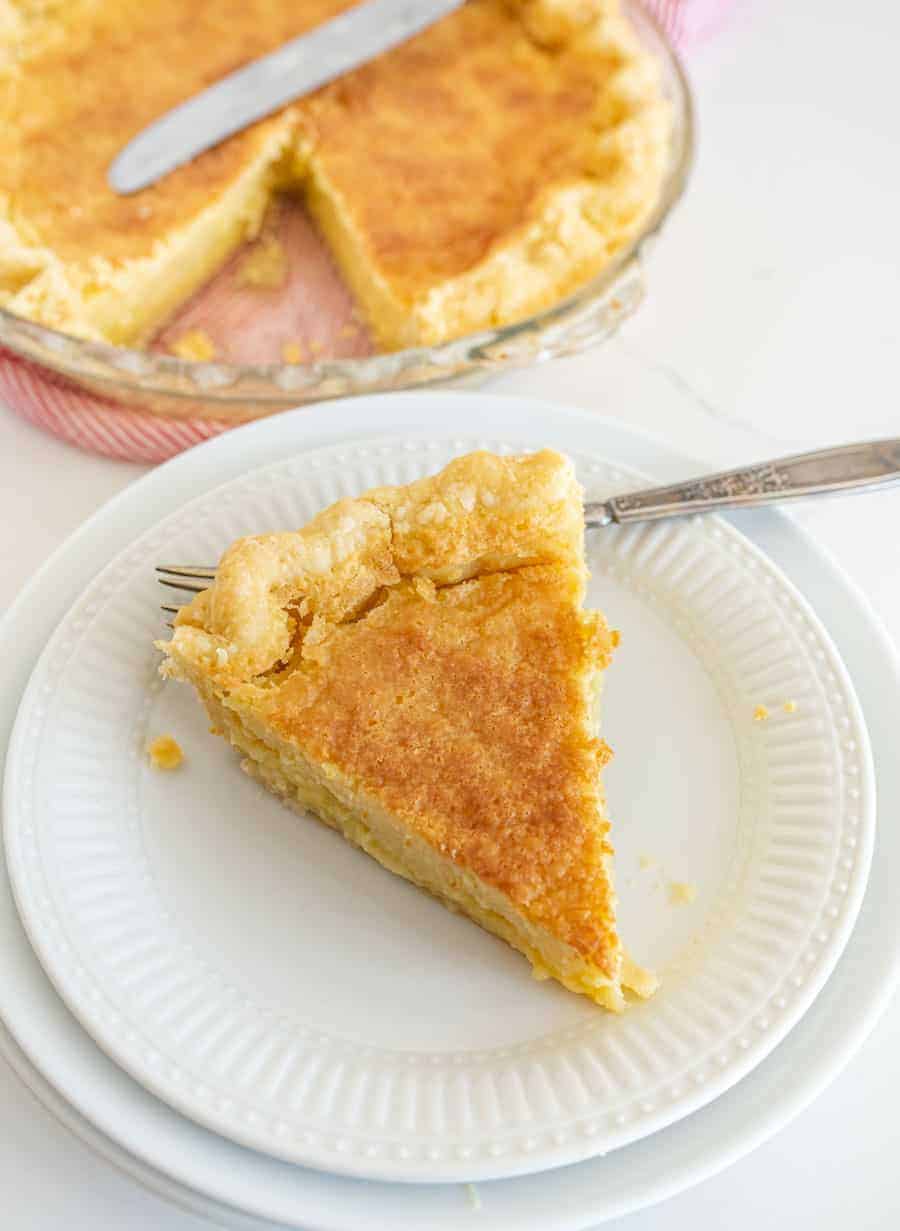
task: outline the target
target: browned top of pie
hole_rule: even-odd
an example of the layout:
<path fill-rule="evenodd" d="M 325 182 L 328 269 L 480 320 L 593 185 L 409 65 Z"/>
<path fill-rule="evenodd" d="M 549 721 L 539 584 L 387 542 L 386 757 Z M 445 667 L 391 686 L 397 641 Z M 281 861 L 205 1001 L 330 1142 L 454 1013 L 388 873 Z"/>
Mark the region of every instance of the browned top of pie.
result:
<path fill-rule="evenodd" d="M 547 189 L 577 179 L 585 173 L 586 147 L 608 76 L 622 55 L 614 45 L 604 53 L 576 41 L 553 50 L 537 44 L 524 28 L 515 7 L 498 0 L 476 0 L 415 39 L 320 92 L 303 107 L 315 137 L 315 168 L 348 203 L 375 259 L 401 294 L 461 273 L 481 261 L 496 241 L 530 220 Z M 374 174 L 378 191 L 365 191 Z"/>
<path fill-rule="evenodd" d="M 603 620 L 580 610 L 581 577 L 566 566 L 539 566 L 494 574 L 430 591 L 405 583 L 391 589 L 386 600 L 358 620 L 326 628 L 281 683 L 258 696 L 256 717 L 316 762 L 331 765 L 438 850 L 508 896 L 527 915 L 604 968 L 614 920 L 604 856 L 609 853 L 599 772 L 609 752 L 591 733 L 591 674 L 607 664 L 612 646 Z"/>

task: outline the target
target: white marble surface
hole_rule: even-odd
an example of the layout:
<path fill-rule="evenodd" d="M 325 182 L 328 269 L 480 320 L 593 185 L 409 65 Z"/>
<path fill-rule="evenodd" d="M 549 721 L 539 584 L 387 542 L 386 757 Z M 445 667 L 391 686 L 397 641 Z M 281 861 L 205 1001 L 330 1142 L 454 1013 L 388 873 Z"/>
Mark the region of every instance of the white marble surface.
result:
<path fill-rule="evenodd" d="M 896 365 L 900 332 L 900 82 L 895 65 L 900 36 L 900 9 L 882 0 L 852 6 L 831 0 L 737 0 L 729 28 L 690 57 L 699 110 L 699 157 L 692 188 L 652 260 L 648 301 L 618 339 L 600 351 L 498 381 L 494 389 L 550 398 L 620 416 L 716 466 L 866 436 L 900 434 Z M 815 1105 L 753 1155 L 688 1193 L 623 1221 L 630 1231 L 685 1231 L 708 1227 L 753 1231 L 761 1224 L 861 1231 L 900 1224 L 900 1193 L 895 1106 L 900 1096 L 900 1001 L 895 1001 L 860 1054 Z M 106 1226 L 139 1231 L 199 1231 L 207 1223 L 172 1209 L 102 1162 L 54 1122 L 0 1060 L 0 1226 L 11 1231 L 87 1231 Z M 0 411 L 0 610 L 53 548 L 107 498 L 142 472 L 140 468 L 83 456 Z M 900 492 L 804 506 L 798 515 L 865 591 L 895 639 L 900 643 Z"/>

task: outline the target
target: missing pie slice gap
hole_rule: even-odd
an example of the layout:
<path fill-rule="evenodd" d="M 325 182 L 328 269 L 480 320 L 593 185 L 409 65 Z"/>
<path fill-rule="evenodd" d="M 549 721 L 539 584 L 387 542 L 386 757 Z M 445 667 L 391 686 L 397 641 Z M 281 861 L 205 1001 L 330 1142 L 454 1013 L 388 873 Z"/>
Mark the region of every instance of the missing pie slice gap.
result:
<path fill-rule="evenodd" d="M 655 991 L 656 978 L 627 960 L 619 938 L 601 770 L 611 753 L 596 731 L 596 701 L 600 681 L 618 639 L 599 612 L 583 610 L 586 579 L 581 491 L 569 460 L 546 451 L 516 458 L 477 453 L 456 459 L 436 476 L 338 501 L 299 531 L 238 539 L 223 555 L 214 584 L 179 612 L 161 670 L 194 685 L 216 729 L 243 755 L 243 767 L 288 804 L 323 821 L 390 870 L 410 880 L 525 954 L 539 978 L 549 977 L 615 1012 L 626 1007 L 626 989 L 642 997 Z"/>

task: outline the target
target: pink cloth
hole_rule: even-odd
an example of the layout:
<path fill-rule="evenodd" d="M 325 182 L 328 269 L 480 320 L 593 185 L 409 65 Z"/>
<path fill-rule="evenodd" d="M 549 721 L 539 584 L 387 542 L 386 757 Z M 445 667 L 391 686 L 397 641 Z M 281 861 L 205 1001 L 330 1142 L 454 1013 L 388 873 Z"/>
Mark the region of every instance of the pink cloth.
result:
<path fill-rule="evenodd" d="M 274 224 L 291 264 L 283 289 L 264 291 L 239 286 L 240 254 L 186 306 L 161 334 L 160 348 L 199 326 L 216 346 L 217 357 L 235 362 L 280 360 L 285 341 L 295 341 L 305 357 L 321 352 L 333 356 L 371 353 L 368 338 L 353 318 L 351 301 L 326 253 L 299 210 L 279 209 Z M 124 406 L 76 388 L 65 380 L 0 348 L 0 400 L 30 422 L 78 447 L 114 458 L 156 464 L 228 429 L 229 422 L 206 419 L 173 419 Z M 716 31 L 724 21 L 731 6 L 730 0 L 643 0 L 677 46 L 684 50 Z M 266 312 L 258 312 L 259 295 L 266 294 Z"/>

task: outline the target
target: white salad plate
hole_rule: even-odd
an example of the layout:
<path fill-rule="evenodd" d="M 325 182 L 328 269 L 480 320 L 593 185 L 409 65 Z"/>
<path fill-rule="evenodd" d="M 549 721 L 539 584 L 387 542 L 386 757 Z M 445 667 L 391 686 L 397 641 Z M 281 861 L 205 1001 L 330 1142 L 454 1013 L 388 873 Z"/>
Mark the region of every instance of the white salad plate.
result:
<path fill-rule="evenodd" d="M 50 590 L 76 592 L 78 564 L 103 560 L 101 542 L 132 545 L 92 582 L 49 643 L 21 710 L 8 770 L 7 835 L 19 894 L 32 935 L 65 998 L 105 1048 L 165 1099 L 233 1137 L 328 1168 L 407 1178 L 467 1179 L 549 1166 L 641 1138 L 713 1098 L 761 1060 L 809 1005 L 841 951 L 862 893 L 871 841 L 874 797 L 865 731 L 851 687 L 828 637 L 791 586 L 741 537 L 714 520 L 591 536 L 592 596 L 627 633 L 607 689 L 604 731 L 620 752 L 609 778 L 625 933 L 638 954 L 663 971 L 659 998 L 615 1019 L 548 985 L 533 985 L 516 955 L 379 870 L 316 825 L 303 826 L 240 776 L 225 747 L 208 737 L 186 689 L 145 690 L 152 677 L 155 590 L 146 570 L 162 542 L 169 558 L 207 558 L 241 531 L 297 523 L 338 494 L 427 471 L 475 443 L 518 448 L 550 443 L 575 455 L 591 495 L 635 482 L 602 456 L 654 462 L 650 444 L 592 416 L 477 395 L 383 398 L 378 421 L 360 402 L 300 414 L 235 434 L 245 446 L 229 460 L 219 441 L 155 473 L 100 514 L 33 584 L 6 625 Z M 461 1209 L 455 1189 L 359 1185 L 295 1168 L 230 1145 L 169 1112 L 110 1065 L 60 1008 L 57 1022 L 24 1031 L 20 1001 L 2 1006 L 8 1025 L 43 1073 L 95 1123 L 152 1167 L 236 1207 L 300 1226 L 372 1226 L 368 1201 L 395 1203 L 393 1217 L 424 1225 L 416 1194 L 430 1193 L 427 1225 L 452 1226 Z M 181 934 L 217 991 L 220 976 L 237 995 L 239 1035 L 198 1077 L 189 1033 L 177 1052 L 156 1026 L 152 1005 L 177 1001 L 171 986 L 136 1005 L 121 990 L 105 956 L 110 899 L 79 880 L 80 851 L 59 857 L 53 818 L 65 807 L 69 845 L 91 840 L 110 794 L 126 838 L 136 833 L 132 898 L 145 911 L 159 944 Z M 328 1097 L 261 1103 L 256 1071 L 239 1067 L 269 1027 L 315 1048 Z M 537 1226 L 581 1227 L 643 1200 L 588 1174 L 618 1157 L 617 1176 L 657 1138 L 571 1170 L 489 1187 L 503 1225 L 501 1194 L 554 1185 L 563 1174 L 592 1190 Z M 148 732 L 173 729 L 188 749 L 189 766 L 166 779 L 146 769 L 141 748 Z M 182 500 L 268 457 L 283 458 L 268 473 L 230 483 L 231 500 L 202 493 L 185 515 Z M 377 425 L 386 438 L 311 454 L 310 448 L 354 433 L 353 421 Z M 33 997 L 54 1003 L 26 949 L 16 972 Z M 491 1120 L 483 1090 L 511 1074 L 513 1096 Z M 665 892 L 670 880 L 695 882 L 697 900 L 675 908 Z M 688 1142 L 723 1100 L 663 1135 Z M 453 423 L 454 439 L 412 430 L 427 413 Z M 728 1136 L 706 1140 L 707 1156 L 733 1156 L 742 1146 Z M 416 1094 L 407 1102 L 374 1094 L 393 1080 Z M 728 643 L 744 603 L 746 652 Z M 644 1156 L 638 1189 L 659 1193 Z M 367 1094 L 348 1094 L 343 1074 L 350 1069 Z M 760 702 L 772 711 L 768 723 L 752 722 Z M 56 946 L 73 945 L 74 961 L 61 961 Z M 56 768 L 40 778 L 48 745 Z M 443 1115 L 428 1110 L 436 1089 Z M 424 1118 L 409 1132 L 411 1108 Z"/>

